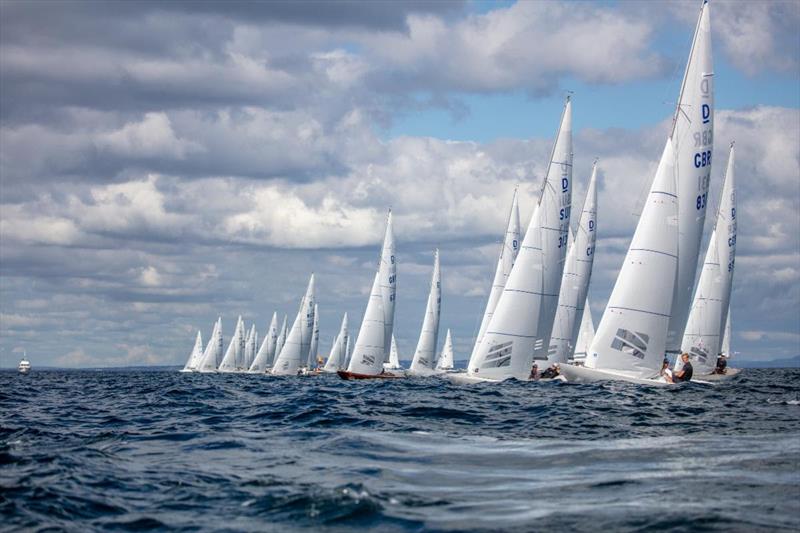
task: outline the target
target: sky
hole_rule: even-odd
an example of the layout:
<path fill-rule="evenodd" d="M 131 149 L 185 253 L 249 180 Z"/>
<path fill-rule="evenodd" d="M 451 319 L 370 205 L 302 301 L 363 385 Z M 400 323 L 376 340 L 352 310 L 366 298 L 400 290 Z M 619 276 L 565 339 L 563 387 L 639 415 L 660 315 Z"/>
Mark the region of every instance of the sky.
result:
<path fill-rule="evenodd" d="M 240 314 L 263 334 L 274 311 L 294 317 L 311 271 L 316 273 L 322 352 L 326 353 L 346 311 L 353 330 L 360 323 L 376 266 L 387 208 L 393 208 L 398 250 L 397 338 L 402 359 L 410 360 L 422 322 L 435 247 L 441 249 L 443 292 L 440 345 L 450 327 L 458 360 L 467 358 L 483 312 L 514 187 L 519 185 L 522 224 L 527 227 L 566 94 L 573 95 L 575 203 L 581 204 L 593 159 L 599 158 L 598 240 L 589 298 L 597 324 L 626 251 L 669 127 L 700 3 L 692 2 L 304 2 L 12 2 L 0 1 L 0 366 L 14 366 L 24 349 L 35 366 L 81 367 L 184 364 L 199 328 L 206 340 L 218 315 L 227 341 Z M 800 355 L 800 2 L 713 2 L 711 6 L 716 105 L 715 150 L 710 205 L 716 205 L 730 141 L 736 140 L 739 226 L 732 306 L 732 347 L 742 359 L 767 360 Z"/>

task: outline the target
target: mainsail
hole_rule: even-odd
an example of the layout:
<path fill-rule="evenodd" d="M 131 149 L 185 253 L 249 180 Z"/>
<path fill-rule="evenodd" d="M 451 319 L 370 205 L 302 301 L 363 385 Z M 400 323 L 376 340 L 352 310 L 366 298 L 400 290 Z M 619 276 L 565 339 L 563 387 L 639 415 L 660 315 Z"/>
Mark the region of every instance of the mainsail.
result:
<path fill-rule="evenodd" d="M 317 360 L 319 341 L 318 305 L 315 303 L 313 310 L 314 314 L 313 319 L 312 333 L 308 355 L 307 365 L 307 369 L 311 370 L 318 367 Z"/>
<path fill-rule="evenodd" d="M 418 342 L 409 370 L 410 374 L 429 374 L 434 370 L 438 337 L 441 307 L 441 277 L 439 253 L 437 248 L 434 257 L 434 264 L 426 310 Z"/>
<path fill-rule="evenodd" d="M 450 329 L 448 327 L 446 335 L 444 346 L 436 365 L 436 370 L 444 370 L 444 371 L 453 369 L 454 365 L 454 357 L 453 346 Z"/>
<path fill-rule="evenodd" d="M 204 351 L 199 364 L 196 371 L 203 372 L 214 372 L 222 356 L 223 342 L 221 317 L 219 317 L 215 324 L 209 341 Z"/>
<path fill-rule="evenodd" d="M 567 98 L 539 200 L 532 217 L 518 255 L 485 333 L 468 367 L 468 375 L 495 380 L 509 378 L 528 379 L 535 349 L 539 350 L 539 357 L 546 358 L 546 350 L 541 351 L 542 342 L 549 340 L 557 302 L 564 256 L 568 235 L 572 164 L 571 119 L 571 100 Z M 549 320 L 541 313 L 550 313 Z"/>
<path fill-rule="evenodd" d="M 324 371 L 334 373 L 343 368 L 346 362 L 346 352 L 348 341 L 348 316 L 345 312 L 341 325 L 340 330 L 334 342 L 329 356 L 323 368 Z"/>
<path fill-rule="evenodd" d="M 396 288 L 396 268 L 395 245 L 392 216 L 390 209 L 387 218 L 387 222 L 380 260 L 379 270 L 380 276 L 380 286 L 382 298 L 382 305 L 384 316 L 384 339 L 385 341 L 383 362 L 388 362 L 390 348 L 388 344 L 389 340 L 392 336 L 395 310 Z"/>
<path fill-rule="evenodd" d="M 680 349 L 690 310 L 708 198 L 713 146 L 714 105 L 713 98 L 713 67 L 712 60 L 709 5 L 704 2 L 700 12 L 673 122 L 673 129 L 670 136 L 675 154 L 676 191 L 678 206 L 678 257 L 676 281 L 674 285 L 667 341 L 667 350 L 674 353 Z"/>
<path fill-rule="evenodd" d="M 187 372 L 196 370 L 199 364 L 203 354 L 203 349 L 201 332 L 198 330 L 195 343 L 188 359 L 183 370 Z"/>
<path fill-rule="evenodd" d="M 301 301 L 300 308 L 291 329 L 288 334 L 285 342 L 271 370 L 272 375 L 296 375 L 301 365 L 305 363 L 310 345 L 311 330 L 313 325 L 314 315 L 313 308 L 315 299 L 314 292 L 315 288 L 314 281 L 314 273 L 309 280 L 306 293 Z"/>
<path fill-rule="evenodd" d="M 711 234 L 700 278 L 681 347 L 683 352 L 688 353 L 698 374 L 709 374 L 714 370 L 718 354 L 721 353 L 721 342 L 727 320 L 735 258 L 736 234 L 736 217 L 734 171 L 734 149 L 732 144 L 714 229 Z M 676 369 L 682 368 L 682 362 L 678 358 Z"/>
<path fill-rule="evenodd" d="M 384 321 L 383 298 L 381 287 L 381 269 L 379 268 L 375 275 L 368 302 L 354 348 L 346 371 L 353 373 L 365 375 L 379 375 L 383 370 L 385 335 Z"/>
<path fill-rule="evenodd" d="M 248 370 L 252 372 L 264 372 L 272 363 L 274 356 L 278 335 L 277 326 L 277 311 L 273 315 L 270 325 L 252 364 Z"/>
<path fill-rule="evenodd" d="M 584 366 L 637 379 L 648 379 L 658 376 L 663 358 L 677 263 L 678 213 L 674 174 L 672 140 L 668 138 L 633 238 L 591 346 Z"/>
<path fill-rule="evenodd" d="M 731 318 L 730 307 L 728 310 L 726 321 L 720 353 L 727 357 L 731 357 L 733 353 L 730 346 L 731 319 Z"/>
<path fill-rule="evenodd" d="M 218 371 L 223 372 L 235 372 L 240 366 L 243 359 L 243 352 L 245 339 L 244 328 L 244 323 L 241 316 L 239 316 L 235 330 L 221 363 L 219 364 Z"/>
<path fill-rule="evenodd" d="M 597 225 L 596 162 L 592 169 L 584 205 L 574 239 L 570 239 L 559 295 L 558 307 L 554 321 L 548 357 L 549 362 L 564 363 L 573 356 L 584 309 L 583 305 L 587 296 L 592 270 L 595 246 Z"/>
<path fill-rule="evenodd" d="M 520 226 L 518 202 L 518 192 L 515 188 L 509 213 L 505 235 L 501 248 L 491 289 L 469 364 L 468 368 L 473 367 L 472 362 L 476 356 L 477 348 L 480 344 L 499 300 L 519 251 L 520 239 Z"/>
<path fill-rule="evenodd" d="M 276 343 L 276 349 L 271 366 L 274 366 L 274 361 L 275 359 L 282 349 L 287 337 L 288 333 L 288 324 L 287 322 L 288 316 L 284 315 L 282 326 L 278 337 Z"/>

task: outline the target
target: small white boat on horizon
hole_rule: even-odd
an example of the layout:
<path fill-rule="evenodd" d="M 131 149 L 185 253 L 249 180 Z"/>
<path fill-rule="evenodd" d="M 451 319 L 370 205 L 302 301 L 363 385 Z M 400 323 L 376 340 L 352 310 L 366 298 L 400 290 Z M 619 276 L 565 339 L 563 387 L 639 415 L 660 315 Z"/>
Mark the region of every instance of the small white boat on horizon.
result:
<path fill-rule="evenodd" d="M 18 372 L 24 375 L 30 373 L 31 370 L 31 366 L 30 362 L 27 358 L 25 352 L 23 352 L 23 357 L 20 361 L 18 367 Z"/>

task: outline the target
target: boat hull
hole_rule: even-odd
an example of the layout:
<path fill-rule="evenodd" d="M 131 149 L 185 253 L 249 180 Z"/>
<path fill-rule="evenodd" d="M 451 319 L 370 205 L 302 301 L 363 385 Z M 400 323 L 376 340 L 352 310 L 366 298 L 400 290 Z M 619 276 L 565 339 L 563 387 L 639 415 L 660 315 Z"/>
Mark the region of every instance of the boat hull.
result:
<path fill-rule="evenodd" d="M 337 371 L 339 377 L 345 380 L 352 380 L 375 379 L 401 379 L 406 377 L 401 375 L 397 375 L 386 372 L 376 375 L 362 374 L 350 372 L 343 370 Z"/>
<path fill-rule="evenodd" d="M 462 385 L 467 385 L 488 382 L 496 383 L 500 383 L 500 380 L 495 380 L 473 376 L 468 375 L 467 373 L 462 372 L 460 373 L 452 373 L 444 374 L 444 377 L 450 381 L 455 384 Z"/>
<path fill-rule="evenodd" d="M 637 378 L 621 374 L 594 369 L 566 364 L 560 364 L 560 373 L 567 382 L 578 383 L 594 383 L 608 381 L 622 381 L 631 383 L 648 385 L 653 386 L 666 386 L 675 385 L 662 379 L 649 379 Z"/>
<path fill-rule="evenodd" d="M 698 376 L 700 378 L 705 381 L 713 382 L 726 380 L 734 377 L 740 373 L 742 369 L 734 368 L 728 368 L 726 374 L 705 374 Z"/>

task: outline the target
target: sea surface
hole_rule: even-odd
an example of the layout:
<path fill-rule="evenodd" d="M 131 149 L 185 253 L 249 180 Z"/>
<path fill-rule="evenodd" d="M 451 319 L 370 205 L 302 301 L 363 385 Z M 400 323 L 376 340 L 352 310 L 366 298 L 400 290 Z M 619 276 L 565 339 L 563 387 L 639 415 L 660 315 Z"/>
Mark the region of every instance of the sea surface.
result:
<path fill-rule="evenodd" d="M 797 531 L 800 526 L 800 369 L 745 370 L 730 381 L 711 386 L 690 383 L 672 389 L 623 384 L 579 385 L 550 382 L 518 382 L 457 386 L 436 378 L 383 381 L 342 382 L 336 376 L 276 378 L 251 375 L 182 374 L 174 370 L 34 371 L 26 377 L 10 371 L 0 372 L 0 530 L 350 531 L 355 529 L 377 531 Z"/>

